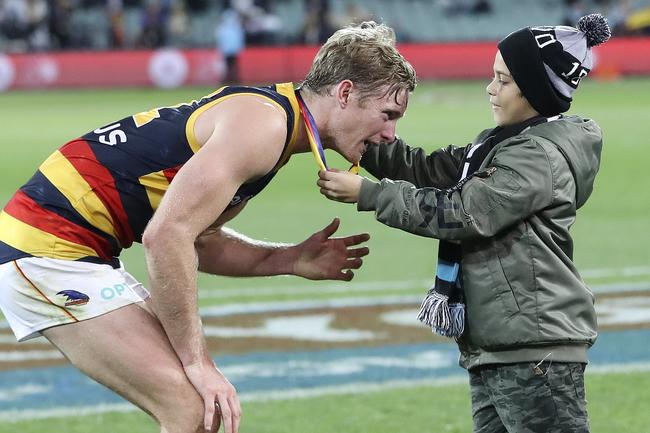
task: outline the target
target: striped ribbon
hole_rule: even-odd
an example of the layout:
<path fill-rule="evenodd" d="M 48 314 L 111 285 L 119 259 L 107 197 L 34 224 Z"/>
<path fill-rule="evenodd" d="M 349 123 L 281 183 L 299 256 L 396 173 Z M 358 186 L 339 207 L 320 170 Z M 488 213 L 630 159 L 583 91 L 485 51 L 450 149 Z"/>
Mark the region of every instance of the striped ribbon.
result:
<path fill-rule="evenodd" d="M 299 90 L 296 90 L 296 95 L 299 107 L 304 120 L 310 146 L 312 153 L 320 169 L 325 171 L 329 170 L 326 160 L 322 144 L 316 125 L 315 121 L 307 106 L 301 96 Z M 358 162 L 350 167 L 349 171 L 358 174 L 359 170 Z"/>

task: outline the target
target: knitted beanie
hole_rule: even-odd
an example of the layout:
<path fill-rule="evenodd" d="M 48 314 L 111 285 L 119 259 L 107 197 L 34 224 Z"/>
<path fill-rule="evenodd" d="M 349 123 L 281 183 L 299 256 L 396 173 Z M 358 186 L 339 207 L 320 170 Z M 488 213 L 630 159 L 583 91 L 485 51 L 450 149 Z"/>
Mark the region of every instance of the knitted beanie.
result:
<path fill-rule="evenodd" d="M 593 57 L 591 48 L 608 40 L 611 34 L 606 18 L 599 14 L 590 14 L 579 19 L 577 27 L 561 26 L 526 27 L 512 33 L 498 43 L 498 48 L 514 80 L 532 107 L 542 115 L 551 116 L 567 111 L 570 107 L 573 93 L 583 77 L 589 73 L 593 66 Z"/>

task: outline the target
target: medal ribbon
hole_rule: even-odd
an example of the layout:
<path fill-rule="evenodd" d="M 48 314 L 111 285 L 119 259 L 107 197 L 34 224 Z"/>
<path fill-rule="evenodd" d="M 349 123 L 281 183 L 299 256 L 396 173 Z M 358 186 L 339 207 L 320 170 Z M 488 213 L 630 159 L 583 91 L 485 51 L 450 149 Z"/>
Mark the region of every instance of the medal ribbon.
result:
<path fill-rule="evenodd" d="M 317 163 L 321 170 L 327 171 L 329 169 L 327 165 L 323 147 L 316 125 L 315 121 L 313 117 L 301 96 L 299 91 L 297 89 L 296 95 L 300 111 L 304 119 L 306 129 L 311 150 Z M 356 174 L 359 170 L 358 164 L 353 164 L 349 170 L 350 171 Z"/>

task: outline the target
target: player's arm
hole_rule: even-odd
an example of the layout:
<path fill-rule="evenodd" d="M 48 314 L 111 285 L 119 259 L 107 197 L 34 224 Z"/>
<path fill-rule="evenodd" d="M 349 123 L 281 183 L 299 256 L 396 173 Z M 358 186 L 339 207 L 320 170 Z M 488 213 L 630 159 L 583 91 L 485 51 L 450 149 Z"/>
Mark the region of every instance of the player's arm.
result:
<path fill-rule="evenodd" d="M 200 236 L 196 243 L 200 271 L 217 275 L 240 276 L 295 275 L 314 280 L 328 279 L 349 281 L 354 275 L 351 269 L 358 269 L 362 264 L 362 257 L 368 254 L 368 247 L 355 248 L 357 245 L 370 239 L 368 233 L 338 238 L 331 237 L 339 227 L 339 220 L 335 219 L 323 229 L 315 233 L 299 244 L 271 243 L 252 239 L 225 227 L 210 229 Z"/>
<path fill-rule="evenodd" d="M 212 422 L 215 397 L 220 404 L 226 433 L 237 432 L 240 409 L 234 388 L 215 367 L 207 349 L 197 305 L 196 271 L 198 265 L 194 242 L 222 213 L 241 184 L 264 174 L 274 166 L 282 150 L 286 135 L 286 117 L 277 108 L 256 97 L 241 96 L 221 103 L 219 107 L 219 117 L 211 134 L 203 146 L 179 171 L 143 235 L 153 307 L 190 380 L 204 399 L 206 427 Z"/>

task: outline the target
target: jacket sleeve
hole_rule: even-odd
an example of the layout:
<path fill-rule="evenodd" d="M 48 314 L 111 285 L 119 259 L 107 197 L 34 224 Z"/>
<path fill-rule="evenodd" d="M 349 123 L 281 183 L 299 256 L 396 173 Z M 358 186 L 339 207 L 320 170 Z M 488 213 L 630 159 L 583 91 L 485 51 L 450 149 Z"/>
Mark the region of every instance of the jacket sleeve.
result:
<path fill-rule="evenodd" d="M 392 143 L 375 146 L 369 146 L 361 161 L 361 166 L 378 179 L 388 178 L 396 180 L 403 180 L 420 187 L 426 187 L 449 188 L 458 181 L 459 170 L 465 149 L 451 145 L 428 154 L 421 148 L 411 148 L 399 137 Z"/>
<path fill-rule="evenodd" d="M 553 200 L 553 179 L 550 162 L 543 148 L 530 138 L 515 137 L 497 150 L 489 165 L 478 171 L 464 182 L 444 191 L 435 187 L 417 188 L 410 182 L 385 179 L 378 183 L 364 178 L 358 203 L 358 211 L 375 211 L 376 219 L 384 224 L 423 236 L 451 240 L 460 240 L 489 237 L 548 206 Z"/>

